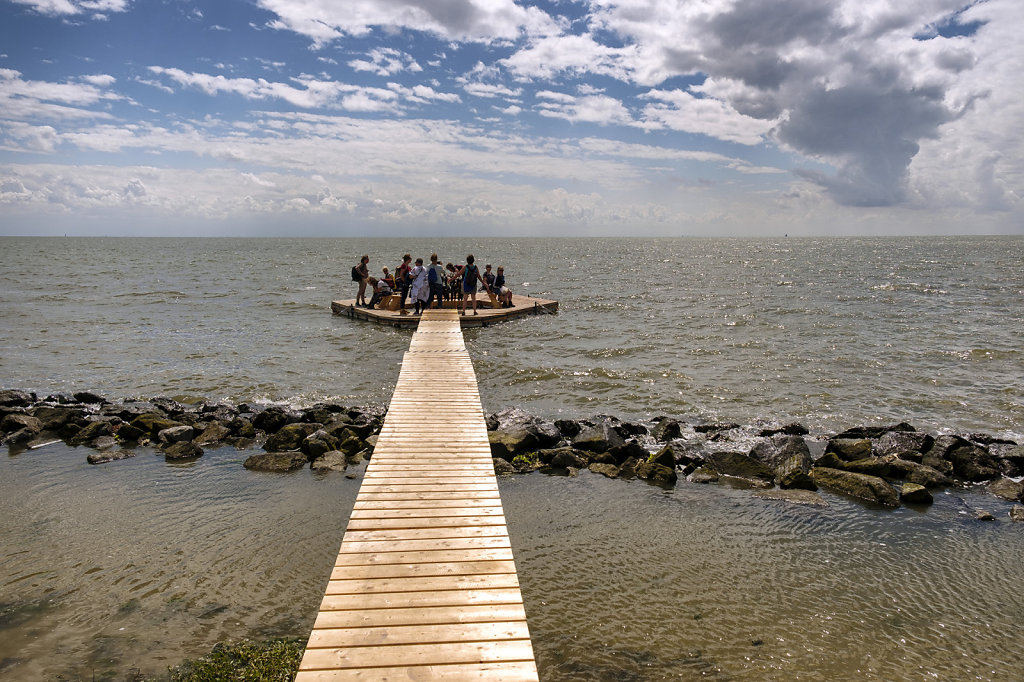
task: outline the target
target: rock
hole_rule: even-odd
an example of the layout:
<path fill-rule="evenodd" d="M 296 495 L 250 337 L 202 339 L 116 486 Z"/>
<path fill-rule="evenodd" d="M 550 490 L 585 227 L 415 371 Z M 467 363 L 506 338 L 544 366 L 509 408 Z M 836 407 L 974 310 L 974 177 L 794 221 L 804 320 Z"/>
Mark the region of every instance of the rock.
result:
<path fill-rule="evenodd" d="M 659 451 L 650 455 L 647 459 L 648 462 L 658 464 L 670 469 L 674 470 L 676 461 L 676 459 L 673 448 L 669 445 L 666 445 Z"/>
<path fill-rule="evenodd" d="M 344 452 L 337 450 L 333 450 L 322 454 L 312 461 L 311 465 L 311 469 L 315 471 L 344 471 L 347 467 L 347 457 Z"/>
<path fill-rule="evenodd" d="M 891 467 L 887 460 L 877 457 L 868 457 L 863 459 L 845 463 L 843 470 L 855 473 L 859 473 L 882 478 L 889 476 Z"/>
<path fill-rule="evenodd" d="M 911 461 L 898 458 L 889 459 L 890 476 L 905 478 L 908 482 L 915 483 L 930 488 L 939 488 L 948 486 L 952 484 L 952 479 L 933 468 L 929 466 Z"/>
<path fill-rule="evenodd" d="M 490 444 L 492 457 L 510 460 L 517 454 L 536 450 L 539 446 L 539 441 L 537 437 L 531 430 L 524 428 L 518 428 L 508 431 L 501 429 L 487 433 Z"/>
<path fill-rule="evenodd" d="M 136 442 L 143 438 L 148 437 L 148 433 L 130 424 L 122 424 L 118 429 L 116 433 L 118 438 L 125 442 Z"/>
<path fill-rule="evenodd" d="M 307 461 L 306 454 L 297 451 L 295 452 L 272 452 L 254 455 L 246 459 L 243 466 L 248 469 L 257 471 L 276 472 L 290 471 L 304 467 Z"/>
<path fill-rule="evenodd" d="M 998 497 L 1011 501 L 1016 501 L 1024 499 L 1024 482 L 1018 482 L 1005 478 L 1001 478 L 987 485 L 988 491 Z"/>
<path fill-rule="evenodd" d="M 715 452 L 708 456 L 706 464 L 720 474 L 742 478 L 770 481 L 774 480 L 774 471 L 759 461 L 745 454 L 732 452 Z"/>
<path fill-rule="evenodd" d="M 131 421 L 130 425 L 145 433 L 151 438 L 156 439 L 160 431 L 170 428 L 183 425 L 181 422 L 164 417 L 156 413 L 149 413 L 140 415 Z"/>
<path fill-rule="evenodd" d="M 811 491 L 816 491 L 818 487 L 810 476 L 809 457 L 805 459 L 799 456 L 794 456 L 775 468 L 775 480 L 781 489 L 799 489 Z"/>
<path fill-rule="evenodd" d="M 25 391 L 10 389 L 0 390 L 0 406 L 11 407 L 28 407 L 36 401 L 36 394 Z"/>
<path fill-rule="evenodd" d="M 317 459 L 326 453 L 340 449 L 340 444 L 337 439 L 330 435 L 322 429 L 318 429 L 303 440 L 300 448 L 302 452 L 306 453 L 310 460 Z"/>
<path fill-rule="evenodd" d="M 694 425 L 695 432 L 705 434 L 715 434 L 740 428 L 740 425 L 735 423 L 706 423 Z"/>
<path fill-rule="evenodd" d="M 639 464 L 640 460 L 630 457 L 619 465 L 619 471 L 618 478 L 623 479 L 632 479 L 636 477 L 636 468 Z"/>
<path fill-rule="evenodd" d="M 227 438 L 232 435 L 232 430 L 226 425 L 218 421 L 213 423 L 208 426 L 197 436 L 194 439 L 197 445 L 204 446 L 216 444 L 222 442 Z"/>
<path fill-rule="evenodd" d="M 985 521 L 987 522 L 996 520 L 993 514 L 985 510 L 978 510 L 975 514 L 975 519 L 981 521 Z"/>
<path fill-rule="evenodd" d="M 1024 446 L 1012 446 L 1005 448 L 1001 448 L 997 456 L 1000 468 L 1004 476 L 1015 477 L 1020 477 L 1024 476 Z"/>
<path fill-rule="evenodd" d="M 357 436 L 351 433 L 346 431 L 348 435 L 343 439 L 336 439 L 340 442 L 337 448 L 350 456 L 354 455 L 367 449 L 365 442 Z"/>
<path fill-rule="evenodd" d="M 1019 505 L 1013 505 L 1013 507 L 1009 510 L 1008 514 L 1011 519 L 1016 522 L 1024 522 L 1024 505 Z"/>
<path fill-rule="evenodd" d="M 113 435 L 113 430 L 110 422 L 104 421 L 93 421 L 76 433 L 72 438 L 68 440 L 68 445 L 77 447 L 91 442 L 101 436 Z"/>
<path fill-rule="evenodd" d="M 759 432 L 759 436 L 764 437 L 768 437 L 775 436 L 780 434 L 794 436 L 804 436 L 809 434 L 809 430 L 801 424 L 797 423 L 792 423 L 776 428 L 771 428 L 763 429 Z"/>
<path fill-rule="evenodd" d="M 817 485 L 823 488 L 887 506 L 899 507 L 899 498 L 894 488 L 884 480 L 877 477 L 849 472 L 831 468 L 815 466 L 811 472 L 811 477 Z"/>
<path fill-rule="evenodd" d="M 719 481 L 719 476 L 717 472 L 709 467 L 703 466 L 694 471 L 688 476 L 688 480 L 693 483 L 704 484 L 713 483 Z"/>
<path fill-rule="evenodd" d="M 576 469 L 588 467 L 587 460 L 571 448 L 561 448 L 554 451 L 555 453 L 547 465 L 553 469 L 567 469 L 572 468 Z"/>
<path fill-rule="evenodd" d="M 927 434 L 902 431 L 890 431 L 881 436 L 875 446 L 875 453 L 880 456 L 908 452 L 917 452 L 918 456 L 916 461 L 920 461 L 920 457 L 931 448 L 934 442 L 934 438 Z"/>
<path fill-rule="evenodd" d="M 611 463 L 619 466 L 628 459 L 633 458 L 639 461 L 647 459 L 649 453 L 639 443 L 636 439 L 632 438 L 622 445 L 613 447 L 605 453 L 599 453 L 591 457 L 591 462 L 602 462 Z"/>
<path fill-rule="evenodd" d="M 583 428 L 580 423 L 574 420 L 555 420 L 554 424 L 564 438 L 573 438 L 581 432 Z"/>
<path fill-rule="evenodd" d="M 750 452 L 752 458 L 761 462 L 773 470 L 775 481 L 783 488 L 797 488 L 811 490 L 818 489 L 809 475 L 812 462 L 809 449 L 802 435 L 777 435 L 754 446 Z"/>
<path fill-rule="evenodd" d="M 37 434 L 28 428 L 22 428 L 5 436 L 0 440 L 0 444 L 7 445 L 19 445 L 31 441 Z"/>
<path fill-rule="evenodd" d="M 181 425 L 160 430 L 157 434 L 157 440 L 162 443 L 175 443 L 191 441 L 195 434 L 193 427 L 186 425 Z"/>
<path fill-rule="evenodd" d="M 239 416 L 228 422 L 228 427 L 235 436 L 246 438 L 256 438 L 257 430 L 251 421 L 243 417 Z"/>
<path fill-rule="evenodd" d="M 100 452 L 96 452 L 90 453 L 87 457 L 88 464 L 99 464 L 133 457 L 137 454 L 130 450 L 111 450 L 113 449 Z"/>
<path fill-rule="evenodd" d="M 502 476 L 512 475 L 517 472 L 517 468 L 508 461 L 502 458 L 492 458 L 495 475 Z"/>
<path fill-rule="evenodd" d="M 117 442 L 113 436 L 100 436 L 93 441 L 91 445 L 94 448 L 98 450 L 105 450 L 110 449 L 116 446 Z"/>
<path fill-rule="evenodd" d="M 299 422 L 300 416 L 280 406 L 269 406 L 253 418 L 252 423 L 255 428 L 268 434 L 274 434 L 283 427 L 291 423 L 295 423 Z"/>
<path fill-rule="evenodd" d="M 190 441 L 178 441 L 170 444 L 163 448 L 162 451 L 166 459 L 170 460 L 185 459 L 192 459 L 200 457 L 204 455 L 203 449 Z"/>
<path fill-rule="evenodd" d="M 625 439 L 638 436 L 648 435 L 649 431 L 645 425 L 633 422 L 619 422 L 613 418 L 611 424 L 613 429 L 621 436 Z"/>
<path fill-rule="evenodd" d="M 891 432 L 915 432 L 914 427 L 904 422 L 895 425 L 889 426 L 874 427 L 868 426 L 855 427 L 836 435 L 835 439 L 852 439 L 856 440 L 867 439 L 877 439 Z"/>
<path fill-rule="evenodd" d="M 603 475 L 610 478 L 615 478 L 619 476 L 620 471 L 618 467 L 612 464 L 602 463 L 591 463 L 588 468 L 592 472 Z"/>
<path fill-rule="evenodd" d="M 933 504 L 933 496 L 925 486 L 909 482 L 903 484 L 900 490 L 900 500 L 905 503 L 912 504 Z"/>
<path fill-rule="evenodd" d="M 23 429 L 27 429 L 35 434 L 41 433 L 43 426 L 42 421 L 36 417 L 25 414 L 12 413 L 5 416 L 0 421 L 0 432 L 9 433 Z"/>
<path fill-rule="evenodd" d="M 575 448 L 592 452 L 606 452 L 615 447 L 625 445 L 625 439 L 613 428 L 606 421 L 595 426 L 584 429 L 573 439 L 572 443 Z"/>
<path fill-rule="evenodd" d="M 32 411 L 32 415 L 40 421 L 42 430 L 56 430 L 62 427 L 71 419 L 73 415 L 81 414 L 81 411 L 76 411 L 68 408 L 47 406 L 39 406 Z"/>
<path fill-rule="evenodd" d="M 304 440 L 313 433 L 321 428 L 321 424 L 300 422 L 283 425 L 278 431 L 267 438 L 264 449 L 269 452 L 289 452 L 299 450 Z"/>
<path fill-rule="evenodd" d="M 988 450 L 971 443 L 950 449 L 946 458 L 951 462 L 954 474 L 967 481 L 979 481 L 990 480 L 1002 476 L 997 460 L 990 454 Z"/>
<path fill-rule="evenodd" d="M 640 478 L 656 484 L 668 487 L 675 485 L 677 479 L 677 475 L 673 467 L 669 467 L 659 463 L 651 461 L 640 461 L 635 468 L 635 474 L 637 478 Z"/>
<path fill-rule="evenodd" d="M 681 436 L 682 432 L 682 428 L 679 422 L 673 419 L 663 419 L 657 423 L 651 432 L 652 437 L 659 442 L 667 442 Z"/>
<path fill-rule="evenodd" d="M 524 453 L 515 456 L 511 463 L 516 470 L 521 473 L 525 473 L 539 469 L 541 467 L 541 463 L 537 453 Z"/>
<path fill-rule="evenodd" d="M 832 438 L 828 443 L 825 450 L 825 454 L 834 454 L 842 460 L 847 461 L 854 461 L 869 458 L 872 454 L 872 445 L 870 440 L 864 439 Z"/>
<path fill-rule="evenodd" d="M 794 504 L 821 507 L 829 507 L 828 502 L 817 493 L 806 489 L 772 489 L 770 490 L 760 490 L 753 493 L 754 496 L 766 500 L 776 500 L 783 501 Z"/>
<path fill-rule="evenodd" d="M 83 391 L 74 393 L 73 396 L 76 401 L 81 404 L 101 404 L 109 402 L 103 397 L 91 392 Z"/>

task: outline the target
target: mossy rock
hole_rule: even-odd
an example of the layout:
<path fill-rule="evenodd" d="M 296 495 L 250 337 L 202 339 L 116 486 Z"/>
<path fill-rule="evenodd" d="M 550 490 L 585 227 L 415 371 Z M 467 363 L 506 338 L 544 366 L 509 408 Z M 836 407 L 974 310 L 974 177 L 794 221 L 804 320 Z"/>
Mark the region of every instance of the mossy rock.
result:
<path fill-rule="evenodd" d="M 886 506 L 894 507 L 899 506 L 899 497 L 894 487 L 881 478 L 824 467 L 813 467 L 811 474 L 812 478 L 817 485 L 828 490 L 848 495 Z"/>
<path fill-rule="evenodd" d="M 666 445 L 662 449 L 655 453 L 650 454 L 647 459 L 648 463 L 658 464 L 667 468 L 675 470 L 675 454 L 673 449 L 670 445 Z"/>

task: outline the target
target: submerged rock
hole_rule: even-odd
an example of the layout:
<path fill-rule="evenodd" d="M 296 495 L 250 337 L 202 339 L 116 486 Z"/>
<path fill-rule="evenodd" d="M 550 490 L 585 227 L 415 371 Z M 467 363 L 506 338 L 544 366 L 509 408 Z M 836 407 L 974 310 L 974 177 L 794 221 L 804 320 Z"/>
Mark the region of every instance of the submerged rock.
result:
<path fill-rule="evenodd" d="M 811 477 L 817 485 L 831 491 L 841 493 L 883 505 L 894 507 L 899 506 L 899 498 L 895 489 L 889 483 L 878 477 L 844 471 L 837 469 L 815 466 L 811 472 Z"/>
<path fill-rule="evenodd" d="M 774 471 L 761 462 L 745 454 L 733 452 L 714 452 L 706 458 L 706 465 L 721 475 L 726 475 L 740 478 L 755 479 L 766 481 L 774 481 Z"/>
<path fill-rule="evenodd" d="M 1010 519 L 1016 522 L 1024 522 L 1024 505 L 1018 505 L 1013 506 L 1008 513 Z"/>
<path fill-rule="evenodd" d="M 316 471 L 345 471 L 348 464 L 348 457 L 344 452 L 337 450 L 332 450 L 324 453 L 312 461 L 311 468 Z"/>
<path fill-rule="evenodd" d="M 1016 501 L 1024 499 L 1024 482 L 1017 482 L 1006 478 L 1002 478 L 991 483 L 987 487 L 988 491 L 994 495 L 1003 499 L 1011 501 Z"/>
<path fill-rule="evenodd" d="M 588 468 L 591 472 L 603 475 L 610 478 L 615 478 L 619 476 L 620 471 L 618 467 L 612 464 L 604 463 L 591 463 Z"/>
<path fill-rule="evenodd" d="M 929 504 L 933 503 L 933 496 L 925 486 L 909 482 L 903 484 L 900 490 L 900 500 L 909 504 Z"/>
<path fill-rule="evenodd" d="M 517 472 L 517 469 L 508 461 L 502 458 L 492 458 L 495 475 L 502 476 L 512 475 Z"/>
<path fill-rule="evenodd" d="M 250 470 L 272 472 L 283 472 L 290 471 L 304 467 L 307 461 L 306 454 L 297 451 L 295 452 L 271 452 L 253 455 L 246 459 L 242 466 Z"/>
<path fill-rule="evenodd" d="M 753 495 L 761 499 L 783 501 L 794 504 L 821 507 L 829 507 L 828 502 L 817 493 L 811 490 L 799 489 L 772 489 L 770 490 L 762 490 L 754 492 Z"/>
<path fill-rule="evenodd" d="M 110 450 L 91 453 L 86 457 L 89 464 L 99 464 L 133 457 L 137 456 L 135 452 L 130 450 Z"/>
<path fill-rule="evenodd" d="M 669 467 L 654 461 L 649 460 L 639 462 L 635 468 L 635 476 L 653 483 L 666 487 L 674 486 L 678 477 L 673 467 Z"/>
<path fill-rule="evenodd" d="M 179 441 L 166 446 L 162 451 L 166 459 L 170 460 L 183 459 L 192 459 L 200 457 L 204 455 L 203 449 L 190 441 Z"/>

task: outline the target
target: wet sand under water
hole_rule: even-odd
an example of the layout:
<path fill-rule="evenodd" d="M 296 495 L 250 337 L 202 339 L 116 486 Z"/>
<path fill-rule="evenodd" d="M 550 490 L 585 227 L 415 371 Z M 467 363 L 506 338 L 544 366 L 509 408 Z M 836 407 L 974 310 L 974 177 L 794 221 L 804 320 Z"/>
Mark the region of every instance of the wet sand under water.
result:
<path fill-rule="evenodd" d="M 1018 679 L 1024 646 L 1018 630 L 1024 619 L 1024 526 L 1006 518 L 1008 504 L 978 491 L 941 493 L 929 509 L 878 510 L 825 493 L 829 508 L 800 507 L 757 499 L 747 490 L 681 483 L 673 491 L 583 472 L 573 478 L 533 474 L 502 479 L 500 484 L 541 676 L 546 680 L 751 679 Z M 263 474 L 241 468 L 248 453 L 222 447 L 191 463 L 169 464 L 147 447 L 128 460 L 90 467 L 86 450 L 57 444 L 0 459 L 0 675 L 6 680 L 123 679 L 131 669 L 158 676 L 183 659 L 204 655 L 219 641 L 308 634 L 360 483 L 339 473 Z M 997 522 L 976 522 L 972 509 L 991 510 Z"/>

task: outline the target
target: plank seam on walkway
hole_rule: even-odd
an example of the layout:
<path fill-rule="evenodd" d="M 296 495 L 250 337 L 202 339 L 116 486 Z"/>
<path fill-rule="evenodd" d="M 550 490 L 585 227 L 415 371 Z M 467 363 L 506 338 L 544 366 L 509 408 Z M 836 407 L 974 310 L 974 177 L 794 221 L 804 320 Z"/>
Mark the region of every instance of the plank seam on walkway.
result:
<path fill-rule="evenodd" d="M 360 490 L 295 681 L 320 682 L 328 680 L 538 680 L 537 672 L 517 575 L 497 484 L 475 375 L 455 310 L 425 311 L 406 352 L 393 397 Z"/>

